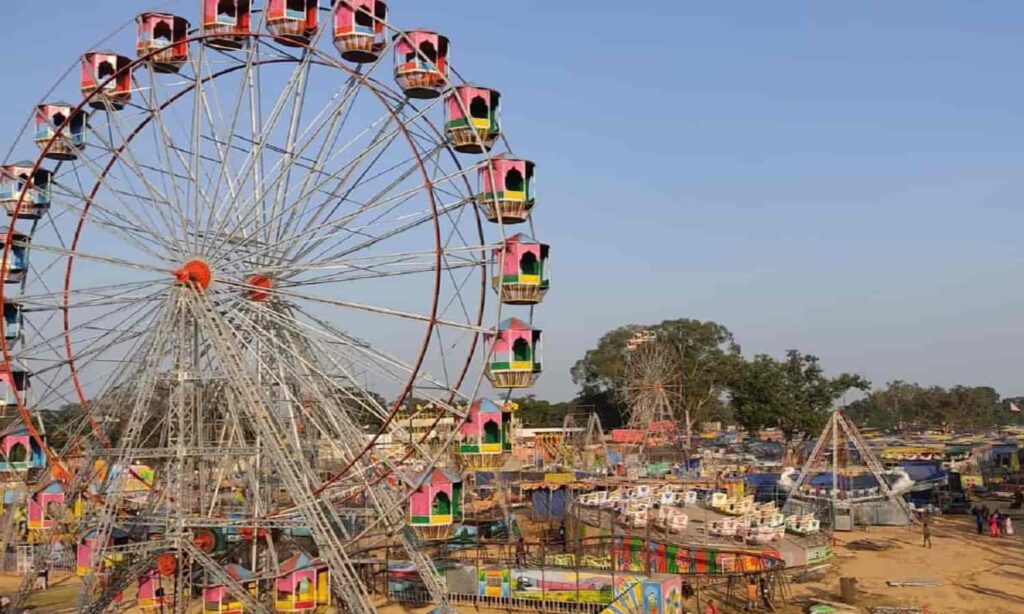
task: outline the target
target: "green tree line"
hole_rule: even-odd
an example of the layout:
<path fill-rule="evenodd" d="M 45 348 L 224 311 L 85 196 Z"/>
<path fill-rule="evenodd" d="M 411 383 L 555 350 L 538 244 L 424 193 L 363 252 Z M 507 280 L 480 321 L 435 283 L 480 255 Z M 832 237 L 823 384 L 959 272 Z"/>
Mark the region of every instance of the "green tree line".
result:
<path fill-rule="evenodd" d="M 597 411 L 606 429 L 620 426 L 623 408 L 617 391 L 626 379 L 625 356 L 629 339 L 641 329 L 654 332 L 659 343 L 666 343 L 675 350 L 682 376 L 681 406 L 676 408 L 676 416 L 686 427 L 710 420 L 734 421 L 747 428 L 779 427 L 789 436 L 804 433 L 814 434 L 822 427 L 830 411 L 848 394 L 863 397 L 846 405 L 851 417 L 866 426 L 884 429 L 968 429 L 1023 422 L 1021 414 L 1008 411 L 1011 401 L 1024 408 L 1024 399 L 1004 399 L 992 388 L 975 386 L 925 387 L 896 380 L 875 391 L 867 379 L 855 373 L 828 374 L 818 357 L 793 348 L 780 357 L 763 354 L 745 358 L 733 334 L 719 322 L 677 319 L 650 325 L 629 324 L 608 332 L 571 367 L 571 375 L 580 392 L 572 401 L 557 404 L 531 396 L 518 398 L 520 419 L 527 428 L 561 426 L 565 414 L 582 405 Z"/>

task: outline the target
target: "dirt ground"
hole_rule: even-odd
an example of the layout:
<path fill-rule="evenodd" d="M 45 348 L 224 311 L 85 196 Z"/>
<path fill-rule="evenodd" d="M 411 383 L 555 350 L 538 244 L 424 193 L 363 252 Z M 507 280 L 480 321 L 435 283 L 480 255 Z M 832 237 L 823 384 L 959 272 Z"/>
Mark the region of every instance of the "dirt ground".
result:
<path fill-rule="evenodd" d="M 1014 536 L 997 538 L 977 535 L 972 517 L 958 516 L 933 519 L 932 524 L 932 549 L 923 548 L 921 528 L 874 528 L 870 530 L 836 534 L 836 555 L 831 562 L 832 566 L 822 581 L 790 584 L 795 599 L 816 598 L 839 601 L 839 578 L 843 576 L 857 578 L 860 597 L 857 605 L 897 605 L 927 607 L 929 614 L 1011 614 L 1024 612 L 1024 538 L 1018 530 Z M 882 551 L 856 551 L 842 545 L 863 538 L 892 541 L 894 548 Z M 934 579 L 943 582 L 939 587 L 890 587 L 885 582 L 899 579 Z"/>

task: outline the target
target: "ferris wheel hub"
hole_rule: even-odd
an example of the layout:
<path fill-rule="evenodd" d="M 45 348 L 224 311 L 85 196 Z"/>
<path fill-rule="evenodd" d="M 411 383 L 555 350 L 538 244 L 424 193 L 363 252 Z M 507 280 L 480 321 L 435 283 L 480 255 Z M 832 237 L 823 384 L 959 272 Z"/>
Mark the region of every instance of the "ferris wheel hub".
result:
<path fill-rule="evenodd" d="M 192 286 L 201 291 L 206 290 L 210 285 L 213 278 L 211 269 L 207 263 L 199 259 L 195 259 L 186 263 L 174 273 L 176 279 L 179 284 L 187 284 Z"/>
<path fill-rule="evenodd" d="M 273 283 L 271 278 L 265 275 L 256 274 L 251 276 L 247 279 L 246 284 L 249 288 L 248 294 L 248 298 L 253 301 L 266 301 L 269 297 L 269 291 L 273 288 Z"/>

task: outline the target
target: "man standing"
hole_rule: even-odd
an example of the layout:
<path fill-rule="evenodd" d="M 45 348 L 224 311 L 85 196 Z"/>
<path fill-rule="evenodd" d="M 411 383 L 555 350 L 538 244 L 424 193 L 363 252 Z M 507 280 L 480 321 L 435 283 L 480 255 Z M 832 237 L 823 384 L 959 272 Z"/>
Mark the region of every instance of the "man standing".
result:
<path fill-rule="evenodd" d="M 923 542 L 922 546 L 931 549 L 932 545 L 930 533 L 930 525 L 928 516 L 925 516 L 923 520 L 922 526 Z"/>
<path fill-rule="evenodd" d="M 757 582 L 753 576 L 751 576 L 746 587 L 746 611 L 752 611 L 756 610 L 758 605 L 759 589 Z"/>

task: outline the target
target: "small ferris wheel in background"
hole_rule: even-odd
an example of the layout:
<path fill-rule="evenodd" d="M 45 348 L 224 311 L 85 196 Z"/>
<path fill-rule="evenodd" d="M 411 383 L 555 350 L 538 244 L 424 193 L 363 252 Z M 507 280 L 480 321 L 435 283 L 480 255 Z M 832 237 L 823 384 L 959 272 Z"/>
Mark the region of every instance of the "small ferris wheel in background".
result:
<path fill-rule="evenodd" d="M 653 429 L 661 431 L 676 423 L 675 410 L 680 406 L 682 398 L 682 369 L 677 355 L 670 345 L 659 340 L 656 333 L 650 330 L 642 330 L 637 332 L 627 341 L 622 372 L 622 378 L 618 392 L 627 409 L 626 422 L 628 428 L 648 434 Z"/>

